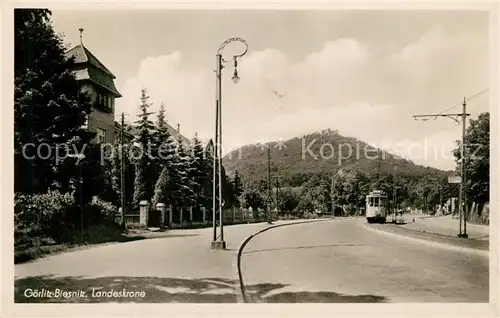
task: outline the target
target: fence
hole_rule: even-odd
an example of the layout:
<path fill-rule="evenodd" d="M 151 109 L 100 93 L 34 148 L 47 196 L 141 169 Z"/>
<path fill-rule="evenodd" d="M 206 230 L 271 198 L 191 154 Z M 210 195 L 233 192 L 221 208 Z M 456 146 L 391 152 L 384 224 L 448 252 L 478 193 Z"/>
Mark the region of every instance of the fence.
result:
<path fill-rule="evenodd" d="M 489 203 L 483 204 L 481 204 L 473 203 L 469 209 L 470 209 L 468 213 L 468 218 L 467 218 L 469 222 L 479 224 L 489 225 Z"/>
<path fill-rule="evenodd" d="M 212 226 L 213 220 L 212 210 L 200 207 L 175 208 L 168 205 L 164 217 L 164 225 L 171 228 L 188 227 L 207 227 Z M 267 213 L 261 210 L 253 211 L 242 208 L 232 208 L 223 210 L 223 221 L 225 225 L 262 222 L 267 221 Z M 160 212 L 156 209 L 149 209 L 147 223 L 147 227 L 161 227 L 160 220 Z M 140 213 L 125 214 L 125 220 L 126 224 L 136 227 L 140 224 Z M 121 223 L 121 212 L 115 218 L 116 223 Z M 271 219 L 276 220 L 278 217 L 275 212 L 271 214 Z"/>

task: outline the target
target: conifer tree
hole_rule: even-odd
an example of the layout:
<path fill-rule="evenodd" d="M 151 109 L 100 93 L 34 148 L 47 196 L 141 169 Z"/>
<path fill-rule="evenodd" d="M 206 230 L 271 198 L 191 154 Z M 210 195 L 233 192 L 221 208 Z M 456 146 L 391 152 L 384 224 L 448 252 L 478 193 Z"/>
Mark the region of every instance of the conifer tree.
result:
<path fill-rule="evenodd" d="M 140 108 L 141 112 L 138 116 L 140 119 L 136 122 L 138 133 L 135 140 L 136 147 L 134 156 L 135 162 L 135 174 L 134 189 L 133 204 L 134 208 L 138 208 L 140 201 L 145 200 L 150 200 L 153 193 L 153 182 L 150 178 L 153 165 L 154 154 L 151 153 L 152 139 L 152 133 L 154 128 L 153 124 L 149 119 L 149 114 L 148 109 L 151 105 L 149 102 L 149 98 L 146 89 L 141 89 L 141 103 Z"/>
<path fill-rule="evenodd" d="M 239 208 L 240 204 L 240 198 L 243 193 L 243 184 L 240 176 L 238 170 L 236 170 L 235 173 L 233 180 L 233 191 L 236 201 L 235 203 Z"/>
<path fill-rule="evenodd" d="M 205 181 L 203 185 L 203 190 L 205 194 L 203 199 L 204 201 L 202 204 L 207 208 L 212 208 L 213 194 L 213 175 L 214 153 L 214 145 L 212 140 L 209 140 L 204 150 L 204 156 L 205 160 L 204 171 L 203 175 L 205 176 Z"/>
<path fill-rule="evenodd" d="M 186 149 L 185 144 L 184 146 L 181 137 L 180 133 L 177 139 L 177 160 L 178 185 L 177 191 L 178 203 L 181 206 L 187 207 L 193 203 L 193 194 L 191 174 L 191 159 Z"/>
<path fill-rule="evenodd" d="M 153 136 L 154 146 L 158 153 L 158 157 L 155 163 L 155 169 L 158 169 L 160 172 L 155 184 L 154 192 L 152 202 L 154 207 L 158 203 L 171 204 L 172 198 L 171 187 L 168 187 L 171 183 L 169 175 L 173 174 L 174 164 L 175 149 L 172 144 L 172 140 L 165 117 L 165 108 L 163 103 L 161 103 L 154 134 Z"/>
<path fill-rule="evenodd" d="M 207 170 L 207 160 L 205 156 L 203 146 L 201 142 L 196 134 L 193 140 L 190 151 L 191 160 L 191 164 L 190 177 L 192 181 L 192 189 L 196 205 L 203 205 L 205 200 L 206 193 L 205 192 L 205 185 L 207 182 L 207 178 L 209 177 L 206 172 Z"/>
<path fill-rule="evenodd" d="M 62 146 L 66 144 L 70 150 L 74 145 L 78 151 L 85 149 L 83 145 L 88 145 L 93 135 L 83 127 L 87 116 L 91 111 L 90 96 L 80 91 L 79 84 L 72 71 L 73 59 L 66 57 L 62 38 L 56 35 L 50 21 L 51 11 L 36 9 L 14 9 L 14 39 L 15 43 L 14 62 L 14 119 L 15 135 L 14 139 L 15 151 L 15 192 L 36 193 L 44 192 L 53 187 L 63 192 L 68 191 L 71 179 L 77 177 L 78 171 L 75 167 L 75 159 L 67 158 L 57 164 L 55 162 L 56 146 L 59 146 L 59 157 L 63 157 L 66 152 Z M 36 155 L 36 148 L 43 143 L 50 147 L 51 156 L 45 160 Z M 35 147 L 23 147 L 30 143 Z"/>

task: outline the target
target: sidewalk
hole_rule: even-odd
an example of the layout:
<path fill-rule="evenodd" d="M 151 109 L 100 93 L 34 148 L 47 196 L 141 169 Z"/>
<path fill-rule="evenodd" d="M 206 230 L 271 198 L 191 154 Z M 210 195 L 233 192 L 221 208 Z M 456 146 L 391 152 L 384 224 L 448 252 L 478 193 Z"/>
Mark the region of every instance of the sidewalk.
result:
<path fill-rule="evenodd" d="M 431 217 L 419 217 L 415 215 L 407 214 L 402 216 L 406 220 L 407 224 L 400 226 L 408 229 L 423 232 L 456 237 L 459 230 L 459 223 L 458 219 L 454 219 L 451 215 Z M 467 233 L 470 239 L 489 241 L 489 226 L 467 223 Z M 412 221 L 414 217 L 415 222 Z"/>

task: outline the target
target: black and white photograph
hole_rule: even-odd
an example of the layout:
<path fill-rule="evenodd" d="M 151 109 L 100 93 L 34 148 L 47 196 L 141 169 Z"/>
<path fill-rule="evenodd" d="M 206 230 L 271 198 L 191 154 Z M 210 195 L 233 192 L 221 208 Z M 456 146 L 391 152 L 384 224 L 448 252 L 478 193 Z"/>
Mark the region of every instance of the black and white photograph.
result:
<path fill-rule="evenodd" d="M 498 315 L 497 273 L 498 179 L 495 144 L 498 130 L 497 79 L 498 5 L 491 3 L 476 7 L 431 9 L 394 8 L 276 7 L 191 7 L 101 5 L 12 6 L 8 20 L 12 62 L 3 66 L 13 72 L 3 77 L 5 101 L 8 146 L 4 147 L 4 174 L 3 182 L 10 182 L 2 216 L 12 231 L 4 232 L 13 259 L 5 257 L 3 266 L 12 267 L 12 306 L 35 309 L 50 303 L 58 308 L 80 304 L 283 304 L 381 304 L 481 304 L 489 310 L 483 316 Z M 90 313 L 103 316 L 98 306 Z"/>

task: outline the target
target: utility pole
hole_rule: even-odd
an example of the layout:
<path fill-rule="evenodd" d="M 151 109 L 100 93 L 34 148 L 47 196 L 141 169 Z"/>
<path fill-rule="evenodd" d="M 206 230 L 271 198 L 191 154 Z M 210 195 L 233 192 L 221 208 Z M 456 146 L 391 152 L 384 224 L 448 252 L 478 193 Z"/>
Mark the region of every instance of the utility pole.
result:
<path fill-rule="evenodd" d="M 458 237 L 465 238 L 469 238 L 466 229 L 466 225 L 467 213 L 465 183 L 466 178 L 465 163 L 465 145 L 466 123 L 467 116 L 471 116 L 466 111 L 466 103 L 467 99 L 465 97 L 462 104 L 462 112 L 453 114 L 454 113 L 446 114 L 442 113 L 438 114 L 414 115 L 413 117 L 416 119 L 427 120 L 431 118 L 443 117 L 447 117 L 453 119 L 457 124 L 461 124 L 457 118 L 461 118 L 462 122 L 462 140 L 460 148 L 460 173 L 461 177 L 460 179 L 459 202 L 459 230 Z M 463 223 L 463 232 L 462 229 L 462 221 Z"/>
<path fill-rule="evenodd" d="M 397 220 L 396 213 L 396 194 L 397 196 L 396 187 L 396 167 L 394 167 L 393 180 L 393 221 L 395 224 Z"/>
<path fill-rule="evenodd" d="M 122 227 L 124 231 L 126 230 L 125 213 L 126 213 L 125 200 L 125 177 L 124 156 L 124 116 L 125 118 L 124 112 L 122 112 L 121 117 L 121 127 L 120 132 L 121 130 L 120 139 L 120 143 L 121 161 L 120 159 L 121 165 L 121 171 L 120 175 L 121 185 L 121 197 L 122 217 Z"/>
<path fill-rule="evenodd" d="M 279 207 L 280 203 L 279 205 L 279 179 L 277 174 L 276 177 L 276 208 L 278 218 L 279 216 L 279 209 L 280 211 Z"/>
<path fill-rule="evenodd" d="M 426 191 L 427 187 L 427 175 L 426 173 L 424 180 L 424 186 L 422 192 L 423 201 L 424 207 L 424 214 L 428 213 L 427 212 L 427 195 Z"/>
<path fill-rule="evenodd" d="M 335 216 L 335 209 L 334 192 L 334 185 L 335 187 L 334 179 L 335 173 L 332 172 L 331 175 L 331 187 L 330 191 L 331 201 L 331 210 L 332 216 Z"/>
<path fill-rule="evenodd" d="M 465 154 L 466 150 L 465 146 L 466 124 L 466 115 L 467 117 L 466 108 L 466 99 L 465 97 L 462 106 L 462 114 L 463 118 L 462 125 L 462 132 L 461 155 L 461 185 L 460 183 L 462 196 L 463 205 L 462 209 L 463 213 L 463 233 L 461 237 L 468 238 L 467 231 L 466 226 L 467 228 L 467 221 L 468 211 L 466 195 L 465 183 L 466 177 L 465 162 L 466 158 Z"/>
<path fill-rule="evenodd" d="M 271 223 L 271 213 L 270 209 L 271 193 L 271 163 L 270 148 L 268 148 L 268 192 L 267 209 L 267 213 L 268 223 Z"/>
<path fill-rule="evenodd" d="M 442 214 L 444 214 L 443 207 L 443 202 L 442 187 L 442 183 L 439 184 L 440 202 L 439 200 L 440 204 L 439 210 L 440 210 Z"/>

